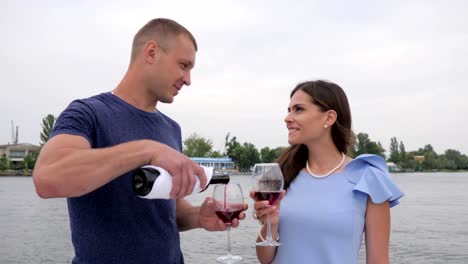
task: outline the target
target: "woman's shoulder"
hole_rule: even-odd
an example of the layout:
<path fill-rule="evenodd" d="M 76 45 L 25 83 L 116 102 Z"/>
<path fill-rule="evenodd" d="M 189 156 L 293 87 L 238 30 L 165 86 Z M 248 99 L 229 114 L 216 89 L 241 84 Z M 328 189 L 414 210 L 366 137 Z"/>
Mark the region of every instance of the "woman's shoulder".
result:
<path fill-rule="evenodd" d="M 363 154 L 358 156 L 347 164 L 345 169 L 348 180 L 356 186 L 352 190 L 368 194 L 374 203 L 381 203 L 390 200 L 390 207 L 399 204 L 399 199 L 404 195 L 400 190 L 392 178 L 388 171 L 385 159 L 380 156 L 371 154 Z"/>
<path fill-rule="evenodd" d="M 347 164 L 345 169 L 348 170 L 372 169 L 375 169 L 388 172 L 388 168 L 386 164 L 386 162 L 384 158 L 378 155 L 372 154 L 361 154 L 353 159 Z"/>

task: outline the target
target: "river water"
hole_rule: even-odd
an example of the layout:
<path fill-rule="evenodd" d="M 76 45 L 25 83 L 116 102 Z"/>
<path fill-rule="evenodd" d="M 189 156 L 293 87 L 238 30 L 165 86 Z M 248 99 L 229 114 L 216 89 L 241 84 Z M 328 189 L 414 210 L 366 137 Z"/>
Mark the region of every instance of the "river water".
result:
<path fill-rule="evenodd" d="M 445 263 L 468 264 L 468 190 L 468 171 L 459 173 L 407 173 L 393 174 L 395 181 L 406 194 L 402 199 L 401 204 L 391 209 L 392 229 L 390 245 L 390 263 L 433 264 Z M 31 177 L 0 177 L 0 264 L 21 263 L 71 263 L 73 254 L 65 199 L 41 199 L 36 195 Z M 209 232 L 202 230 L 192 230 L 181 233 L 181 246 L 187 263 L 215 263 L 215 257 L 226 253 L 227 238 L 225 232 Z M 247 194 L 249 176 L 232 176 L 234 181 L 239 182 L 245 191 L 246 200 L 250 207 L 246 218 L 238 228 L 232 230 L 232 252 L 244 256 L 244 263 L 257 263 L 254 243 L 258 227 L 258 222 L 251 218 L 252 203 Z M 205 192 L 188 198 L 194 204 L 200 204 L 206 196 L 211 195 L 212 187 Z M 365 263 L 364 244 L 360 254 L 360 263 Z"/>

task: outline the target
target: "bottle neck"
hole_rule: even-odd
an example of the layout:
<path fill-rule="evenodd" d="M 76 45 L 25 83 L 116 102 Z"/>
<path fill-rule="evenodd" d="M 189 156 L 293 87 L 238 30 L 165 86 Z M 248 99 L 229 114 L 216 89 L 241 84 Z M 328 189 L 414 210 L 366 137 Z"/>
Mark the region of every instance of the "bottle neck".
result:
<path fill-rule="evenodd" d="M 203 190 L 201 190 L 201 192 L 205 191 L 210 185 L 219 184 L 225 184 L 229 183 L 230 179 L 230 176 L 227 174 L 213 174 L 209 182 Z"/>
<path fill-rule="evenodd" d="M 215 184 L 225 184 L 229 183 L 230 180 L 230 176 L 227 174 L 213 174 L 209 183 L 210 185 Z"/>

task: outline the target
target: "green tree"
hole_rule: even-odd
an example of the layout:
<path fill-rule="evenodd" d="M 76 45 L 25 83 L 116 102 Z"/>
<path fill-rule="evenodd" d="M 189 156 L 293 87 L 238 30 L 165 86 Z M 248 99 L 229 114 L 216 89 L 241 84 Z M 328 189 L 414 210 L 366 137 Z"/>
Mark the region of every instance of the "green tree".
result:
<path fill-rule="evenodd" d="M 438 157 L 437 153 L 433 149 L 432 145 L 428 144 L 427 143 L 424 148 L 417 151 L 419 155 L 423 155 L 424 156 L 424 160 L 421 165 L 423 170 L 431 170 L 438 169 L 438 160 L 437 162 Z"/>
<path fill-rule="evenodd" d="M 238 145 L 233 151 L 234 158 L 233 159 L 235 163 L 238 167 L 240 171 L 250 171 L 254 164 L 260 162 L 260 155 L 258 151 L 254 145 L 250 143 L 246 142 L 241 145 Z"/>
<path fill-rule="evenodd" d="M 385 150 L 382 146 L 380 142 L 375 142 L 370 140 L 369 135 L 365 133 L 358 133 L 356 136 L 356 149 L 355 154 L 356 156 L 362 154 L 368 153 L 369 154 L 374 154 L 379 155 L 385 158 L 385 153 L 384 155 Z"/>
<path fill-rule="evenodd" d="M 272 149 L 268 148 L 270 147 L 265 147 L 260 150 L 260 161 L 264 163 L 267 163 L 274 162 L 284 150 L 287 147 L 279 147 Z"/>
<path fill-rule="evenodd" d="M 0 170 L 5 170 L 9 169 L 10 165 L 8 160 L 7 159 L 5 155 L 1 155 L 0 158 Z"/>
<path fill-rule="evenodd" d="M 275 158 L 275 154 L 269 147 L 265 147 L 260 150 L 260 158 L 261 162 L 265 163 L 269 163 L 273 161 Z"/>
<path fill-rule="evenodd" d="M 230 157 L 235 161 L 236 157 L 234 151 L 236 148 L 240 146 L 240 144 L 237 140 L 235 136 L 230 139 L 230 133 L 228 133 L 225 138 L 225 143 L 226 155 Z"/>
<path fill-rule="evenodd" d="M 468 157 L 464 154 L 460 156 L 459 161 L 459 165 L 458 169 L 460 169 L 467 170 L 468 168 Z"/>
<path fill-rule="evenodd" d="M 42 126 L 42 131 L 40 134 L 41 143 L 40 144 L 41 147 L 48 141 L 52 132 L 54 125 L 56 121 L 56 117 L 54 115 L 50 114 L 47 115 L 47 116 L 42 119 L 42 123 L 41 128 Z"/>
<path fill-rule="evenodd" d="M 354 157 L 358 156 L 357 151 L 357 138 L 355 133 L 353 131 L 351 134 L 351 142 L 347 155 L 351 157 L 352 158 L 356 158 Z"/>
<path fill-rule="evenodd" d="M 191 157 L 209 157 L 212 151 L 213 146 L 211 140 L 207 139 L 204 138 L 195 133 L 192 133 L 188 138 L 183 141 L 184 146 L 184 150 L 183 153 L 188 156 Z"/>
<path fill-rule="evenodd" d="M 37 158 L 37 153 L 33 152 L 31 153 L 30 153 L 24 157 L 24 169 L 34 169 Z"/>
<path fill-rule="evenodd" d="M 461 154 L 459 151 L 451 149 L 447 149 L 444 153 L 447 159 L 456 161 L 457 160 L 460 158 Z"/>
<path fill-rule="evenodd" d="M 412 151 L 414 152 L 408 152 L 406 156 L 407 157 L 407 161 L 405 165 L 405 169 L 409 170 L 418 171 L 420 170 L 420 162 L 416 161 L 415 158 L 416 152 Z"/>
<path fill-rule="evenodd" d="M 457 169 L 457 165 L 455 161 L 453 160 L 449 160 L 445 154 L 442 154 L 441 156 L 440 154 L 434 162 L 434 168 L 431 169 L 438 169 L 438 170 L 442 169 L 455 170 Z"/>
<path fill-rule="evenodd" d="M 399 164 L 400 162 L 400 157 L 398 141 L 397 141 L 396 137 L 392 137 L 391 139 L 390 148 L 390 154 L 389 161 L 396 163 L 394 164 Z"/>
<path fill-rule="evenodd" d="M 274 154 L 274 159 L 272 160 L 276 160 L 287 147 L 278 147 L 272 150 L 272 151 Z"/>
<path fill-rule="evenodd" d="M 407 164 L 408 160 L 407 154 L 405 148 L 405 147 L 402 141 L 401 140 L 399 146 L 400 162 L 400 166 L 403 168 L 405 168 Z"/>
<path fill-rule="evenodd" d="M 466 169 L 468 166 L 468 161 L 466 155 L 462 155 L 459 151 L 451 149 L 447 149 L 444 154 L 447 159 L 447 160 L 452 161 L 455 165 L 456 169 Z"/>
<path fill-rule="evenodd" d="M 214 158 L 220 158 L 224 156 L 218 151 L 212 151 L 210 156 Z"/>
<path fill-rule="evenodd" d="M 375 142 L 371 141 L 368 148 L 368 152 L 369 154 L 373 154 L 378 155 L 386 159 L 385 150 L 380 142 Z"/>
<path fill-rule="evenodd" d="M 366 133 L 358 133 L 356 136 L 356 152 L 355 150 L 356 156 L 362 154 L 368 153 L 368 148 L 371 141 L 368 134 Z"/>

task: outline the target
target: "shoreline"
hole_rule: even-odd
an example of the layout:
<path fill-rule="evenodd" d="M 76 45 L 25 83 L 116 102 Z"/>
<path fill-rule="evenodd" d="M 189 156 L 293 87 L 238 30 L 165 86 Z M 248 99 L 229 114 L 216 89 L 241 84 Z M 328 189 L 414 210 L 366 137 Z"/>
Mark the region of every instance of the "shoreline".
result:
<path fill-rule="evenodd" d="M 0 178 L 5 177 L 32 177 L 32 171 L 28 171 L 8 170 L 7 171 L 3 170 L 5 171 L 0 171 Z M 447 173 L 451 173 L 468 172 L 468 170 L 439 170 L 437 171 L 394 171 L 389 173 L 393 174 L 412 173 L 438 173 L 442 172 Z M 251 175 L 251 173 L 232 173 L 232 175 L 245 176 Z"/>
<path fill-rule="evenodd" d="M 29 171 L 23 170 L 0 170 L 0 177 L 27 177 L 32 176 L 32 170 L 27 170 Z"/>
<path fill-rule="evenodd" d="M 468 170 L 430 170 L 426 171 L 392 171 L 388 172 L 393 174 L 393 173 L 397 174 L 404 173 L 438 173 L 442 172 L 447 173 L 466 172 L 468 172 Z"/>

